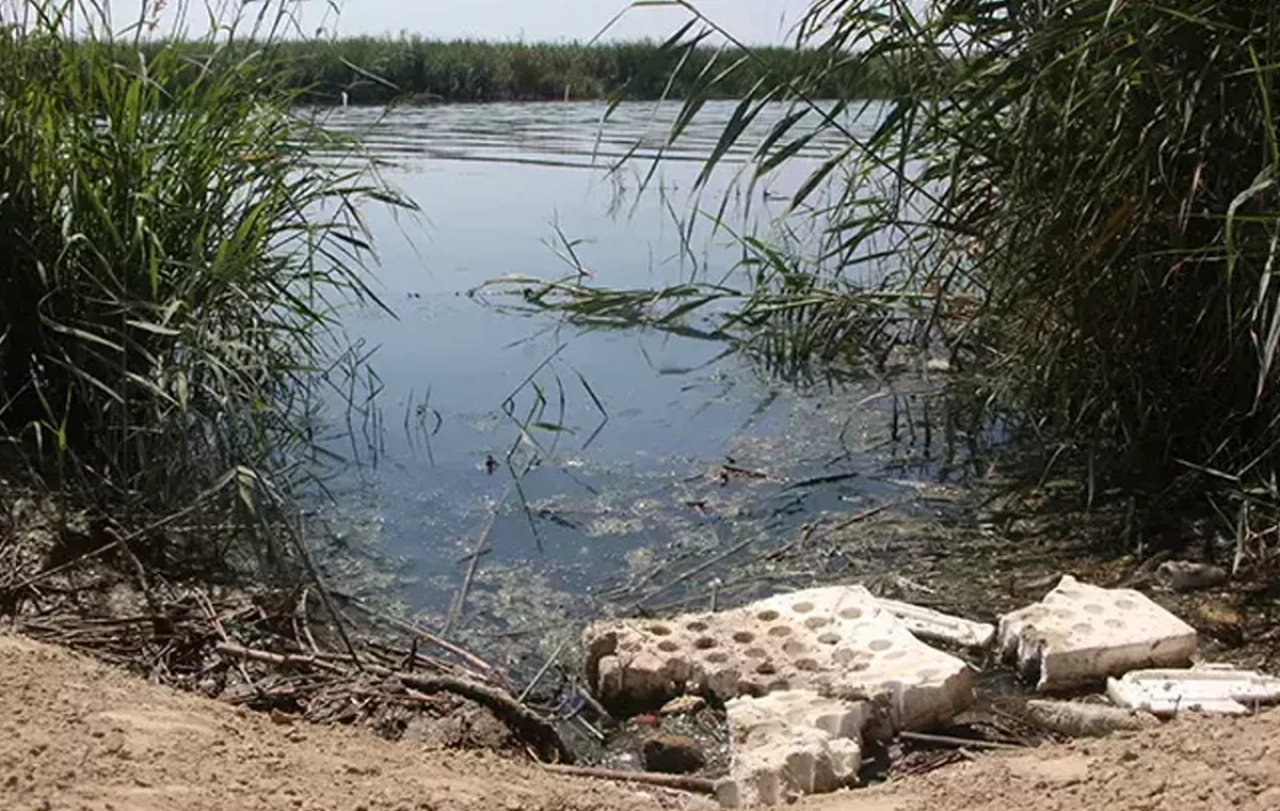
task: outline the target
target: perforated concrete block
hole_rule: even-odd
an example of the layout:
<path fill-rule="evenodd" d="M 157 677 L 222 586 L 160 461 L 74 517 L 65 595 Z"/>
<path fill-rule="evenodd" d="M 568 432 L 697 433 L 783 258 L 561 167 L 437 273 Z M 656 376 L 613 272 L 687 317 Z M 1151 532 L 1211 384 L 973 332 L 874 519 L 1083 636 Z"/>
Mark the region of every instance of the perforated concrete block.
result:
<path fill-rule="evenodd" d="M 1125 589 L 1105 589 L 1080 582 L 1067 574 L 1041 602 L 1000 617 L 998 644 L 1006 659 L 1016 660 L 1020 670 L 1029 675 L 1038 672 L 1037 690 L 1045 691 L 1062 690 L 1139 668 L 1176 666 L 1189 663 L 1197 648 L 1197 637 L 1194 629 L 1137 591 Z"/>
<path fill-rule="evenodd" d="M 1170 717 L 1182 710 L 1218 714 L 1248 714 L 1256 705 L 1280 703 L 1280 679 L 1253 671 L 1245 671 L 1219 666 L 1202 666 L 1190 669 L 1159 669 L 1131 671 L 1119 679 L 1109 679 L 1107 692 L 1112 701 L 1121 706 L 1149 712 L 1160 717 Z"/>
<path fill-rule="evenodd" d="M 624 711 L 659 705 L 680 693 L 694 693 L 726 701 L 741 696 L 762 696 L 782 690 L 810 689 L 824 696 L 847 700 L 874 699 L 886 730 L 921 728 L 946 720 L 972 702 L 972 675 L 965 662 L 920 642 L 863 587 L 822 587 L 776 596 L 736 610 L 679 616 L 671 620 L 620 620 L 593 624 L 585 634 L 588 676 L 598 696 L 606 704 Z"/>
<path fill-rule="evenodd" d="M 729 777 L 717 784 L 717 797 L 723 806 L 734 808 L 758 805 L 777 805 L 800 795 L 829 792 L 855 783 L 861 763 L 861 730 L 868 716 L 868 705 L 864 702 L 847 702 L 821 697 L 810 690 L 778 691 L 762 698 L 740 697 L 726 703 L 733 752 Z"/>

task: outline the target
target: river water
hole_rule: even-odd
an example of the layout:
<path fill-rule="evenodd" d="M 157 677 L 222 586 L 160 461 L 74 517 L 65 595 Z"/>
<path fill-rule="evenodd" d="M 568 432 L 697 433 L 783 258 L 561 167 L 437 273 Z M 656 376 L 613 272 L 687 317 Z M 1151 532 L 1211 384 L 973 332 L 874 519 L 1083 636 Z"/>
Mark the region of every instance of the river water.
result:
<path fill-rule="evenodd" d="M 329 126 L 360 136 L 383 165 L 384 177 L 421 206 L 420 215 L 365 211 L 381 256 L 373 288 L 391 311 L 349 308 L 342 321 L 378 373 L 378 397 L 332 448 L 349 460 L 327 484 L 331 495 L 312 522 L 356 555 L 331 557 L 358 590 L 394 595 L 403 611 L 476 646 L 503 649 L 507 668 L 526 669 L 588 616 L 740 601 L 796 580 L 794 574 L 736 583 L 731 567 L 792 539 L 799 525 L 823 512 L 855 512 L 892 502 L 921 481 L 952 475 L 904 425 L 902 390 L 870 378 L 801 387 L 779 381 L 722 342 L 692 333 L 580 328 L 552 314 L 528 312 L 517 298 L 481 286 L 509 273 L 559 279 L 585 267 L 589 284 L 613 288 L 652 288 L 696 278 L 719 279 L 741 259 L 743 250 L 729 231 L 714 232 L 704 217 L 691 232 L 679 227 L 697 208 L 716 209 L 727 198 L 724 220 L 737 233 L 771 234 L 786 196 L 839 144 L 815 140 L 771 182 L 748 189 L 738 176 L 748 155 L 734 152 L 697 200 L 693 183 L 734 106 L 710 103 L 638 194 L 676 106 L 624 104 L 602 125 L 603 105 L 592 103 L 445 105 L 392 112 L 348 108 L 327 113 Z M 882 109 L 873 104 L 850 125 L 870 133 Z M 753 125 L 760 135 L 786 110 L 779 106 Z M 616 172 L 610 167 L 638 146 L 632 161 Z"/>

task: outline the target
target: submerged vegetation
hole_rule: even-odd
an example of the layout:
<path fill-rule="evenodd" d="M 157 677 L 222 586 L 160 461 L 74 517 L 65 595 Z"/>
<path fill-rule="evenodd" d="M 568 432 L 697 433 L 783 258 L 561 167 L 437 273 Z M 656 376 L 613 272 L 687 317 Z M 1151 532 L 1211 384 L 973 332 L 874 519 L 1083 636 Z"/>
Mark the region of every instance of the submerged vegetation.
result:
<path fill-rule="evenodd" d="M 3 5 L 0 43 L 0 283 L 0 473 L 11 486 L 48 490 L 128 524 L 197 509 L 258 520 L 283 503 L 314 447 L 311 388 L 336 377 L 348 352 L 336 331 L 332 308 L 345 301 L 371 299 L 363 271 L 371 249 L 356 209 L 364 200 L 406 205 L 369 173 L 353 150 L 294 112 L 299 93 L 286 83 L 271 13 L 250 18 L 257 50 L 237 53 L 210 39 L 196 61 L 185 47 L 136 48 L 141 29 L 109 34 L 100 8 L 73 0 L 23 0 Z M 288 555 L 264 532 L 252 550 L 277 559 Z M 319 163 L 312 152 L 351 149 L 352 161 Z M 224 542 L 205 533 L 206 552 Z"/>
<path fill-rule="evenodd" d="M 1200 0 L 1183 4 L 1066 0 L 1033 3 L 933 0 L 922 7 L 897 0 L 814 0 L 801 26 L 798 49 L 826 54 L 830 71 L 890 61 L 902 66 L 903 83 L 884 106 L 843 94 L 835 106 L 815 104 L 825 73 L 754 86 L 742 99 L 709 161 L 712 166 L 733 148 L 753 147 L 756 160 L 747 170 L 758 182 L 775 172 L 818 135 L 842 142 L 795 193 L 793 210 L 821 225 L 819 245 L 748 245 L 744 287 L 733 294 L 696 285 L 663 298 L 665 319 L 712 300 L 735 304 L 721 324 L 789 373 L 821 361 L 863 363 L 903 347 L 944 354 L 979 383 L 975 400 L 1043 445 L 1050 467 L 1076 465 L 1090 501 L 1112 486 L 1154 508 L 1209 496 L 1223 534 L 1234 534 L 1236 563 L 1276 543 L 1276 463 L 1280 440 L 1280 286 L 1274 276 L 1280 236 L 1276 69 L 1280 62 L 1280 20 L 1273 4 L 1242 0 Z M 598 316 L 609 297 L 547 288 L 534 300 Z M 770 102 L 787 102 L 792 110 L 755 145 L 738 141 Z M 674 0 L 702 21 L 669 46 L 675 53 L 715 23 L 689 2 Z M 670 136 L 674 142 L 709 91 L 690 97 Z M 874 130 L 857 130 L 850 119 L 876 115 Z"/>

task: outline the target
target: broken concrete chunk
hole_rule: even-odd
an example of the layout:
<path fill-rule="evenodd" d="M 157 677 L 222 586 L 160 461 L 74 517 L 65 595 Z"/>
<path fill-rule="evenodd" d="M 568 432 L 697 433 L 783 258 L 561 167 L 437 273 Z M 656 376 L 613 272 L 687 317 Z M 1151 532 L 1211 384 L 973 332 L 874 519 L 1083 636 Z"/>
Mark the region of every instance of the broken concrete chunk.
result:
<path fill-rule="evenodd" d="M 829 792 L 855 783 L 861 764 L 861 730 L 869 715 L 869 707 L 863 702 L 846 702 L 822 697 L 811 691 L 778 691 L 762 698 L 740 697 L 726 703 L 733 753 L 729 777 L 717 784 L 717 797 L 725 807 L 734 808 L 757 805 L 778 805 L 801 795 Z"/>
<path fill-rule="evenodd" d="M 1160 564 L 1154 574 L 1159 582 L 1172 590 L 1182 592 L 1215 587 L 1224 583 L 1229 579 L 1228 573 L 1220 567 L 1187 561 L 1169 560 Z"/>
<path fill-rule="evenodd" d="M 931 609 L 878 597 L 879 605 L 897 618 L 916 636 L 927 641 L 934 641 L 974 648 L 986 648 L 994 638 L 996 630 L 994 626 L 948 615 Z"/>
<path fill-rule="evenodd" d="M 1039 603 L 1000 617 L 998 646 L 1005 659 L 1014 659 L 1025 675 L 1039 674 L 1037 689 L 1044 691 L 1062 690 L 1138 668 L 1183 665 L 1189 663 L 1197 648 L 1196 630 L 1138 592 L 1126 589 L 1105 589 L 1080 582 L 1065 574 L 1057 586 Z"/>
<path fill-rule="evenodd" d="M 1121 730 L 1135 731 L 1160 725 L 1156 717 L 1146 712 L 1098 704 L 1041 700 L 1028 700 L 1025 705 L 1028 718 L 1043 728 L 1058 733 L 1075 737 L 1102 737 Z"/>
<path fill-rule="evenodd" d="M 1247 714 L 1257 705 L 1280 702 L 1280 679 L 1253 671 L 1236 670 L 1219 666 L 1201 666 L 1191 669 L 1145 670 L 1129 672 L 1119 679 L 1109 679 L 1107 687 L 1108 696 L 1118 705 L 1146 711 L 1161 717 L 1169 717 L 1180 711 L 1194 711 L 1219 714 Z"/>
<path fill-rule="evenodd" d="M 603 703 L 626 712 L 656 706 L 685 692 L 725 701 L 741 696 L 762 696 L 782 690 L 810 689 L 822 695 L 849 700 L 875 698 L 887 730 L 922 728 L 948 719 L 972 702 L 972 675 L 964 661 L 923 644 L 862 586 L 817 588 L 777 596 L 732 611 L 685 615 L 668 620 L 624 620 L 595 623 L 585 631 L 588 680 Z"/>

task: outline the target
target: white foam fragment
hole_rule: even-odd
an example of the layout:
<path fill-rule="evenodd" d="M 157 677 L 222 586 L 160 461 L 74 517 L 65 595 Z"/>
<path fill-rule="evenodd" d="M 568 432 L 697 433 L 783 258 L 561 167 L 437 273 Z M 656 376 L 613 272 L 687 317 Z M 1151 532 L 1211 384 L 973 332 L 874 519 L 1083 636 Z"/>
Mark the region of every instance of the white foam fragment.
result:
<path fill-rule="evenodd" d="M 778 805 L 803 795 L 829 792 L 854 784 L 861 765 L 861 731 L 870 713 L 866 702 L 847 702 L 822 697 L 811 691 L 782 691 L 759 698 L 740 697 L 726 703 L 733 753 L 729 776 L 717 784 L 716 796 L 724 807 L 735 808 L 759 805 Z"/>
<path fill-rule="evenodd" d="M 1235 670 L 1214 665 L 1189 669 L 1153 669 L 1132 671 L 1117 679 L 1108 679 L 1107 692 L 1112 701 L 1121 706 L 1142 710 L 1161 717 L 1168 717 L 1184 711 L 1239 715 L 1251 712 L 1253 706 L 1280 702 L 1280 679 L 1253 671 Z"/>
<path fill-rule="evenodd" d="M 1004 658 L 1014 659 L 1025 674 L 1038 673 L 1037 690 L 1048 691 L 1067 689 L 1140 668 L 1188 665 L 1197 649 L 1197 636 L 1194 629 L 1137 591 L 1126 589 L 1105 589 L 1080 582 L 1067 574 L 1041 602 L 1000 617 L 997 643 Z"/>
<path fill-rule="evenodd" d="M 913 634 L 927 641 L 936 641 L 974 648 L 984 648 L 990 645 L 997 630 L 992 624 L 976 622 L 942 613 L 932 609 L 893 600 L 877 598 L 880 605 L 905 624 Z"/>

